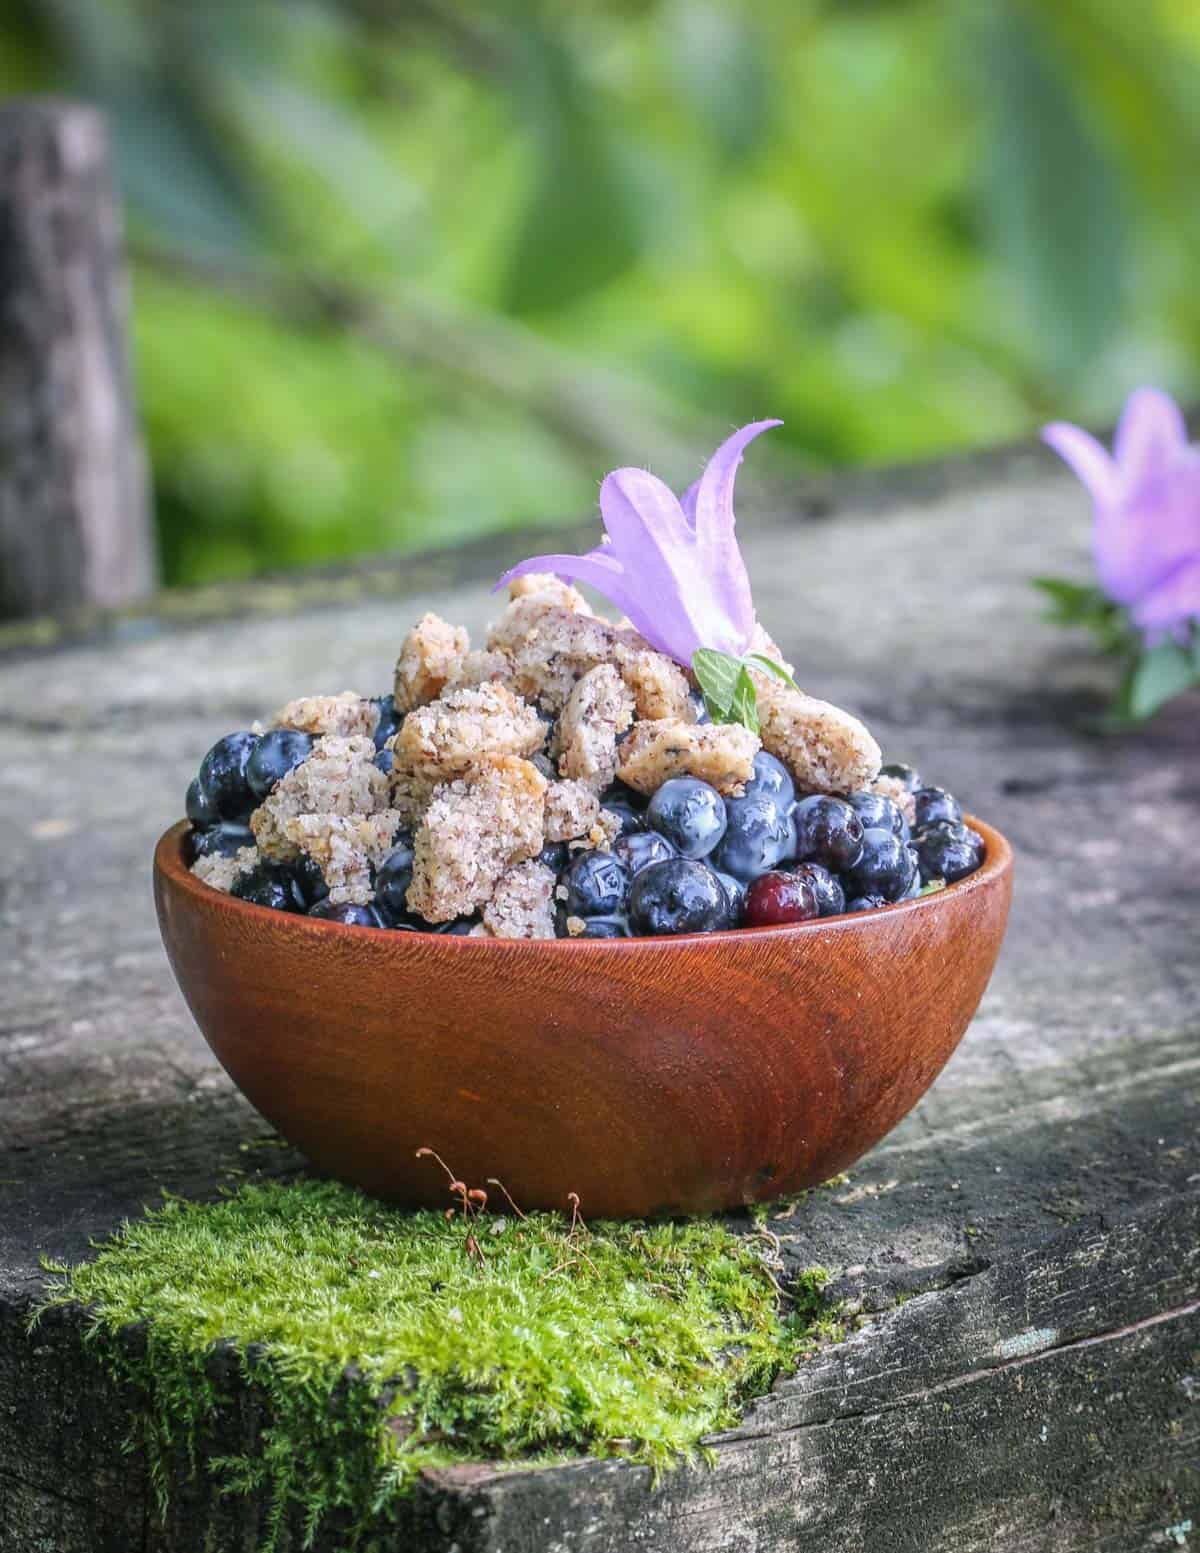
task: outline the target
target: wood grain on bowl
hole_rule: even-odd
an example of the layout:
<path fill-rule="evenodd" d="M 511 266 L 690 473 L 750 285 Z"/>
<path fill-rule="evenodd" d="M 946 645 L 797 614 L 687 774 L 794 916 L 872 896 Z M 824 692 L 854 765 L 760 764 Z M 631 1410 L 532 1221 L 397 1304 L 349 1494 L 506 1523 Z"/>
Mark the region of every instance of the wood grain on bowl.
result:
<path fill-rule="evenodd" d="M 165 833 L 155 853 L 155 896 L 163 939 L 179 985 L 205 1037 L 233 1080 L 259 1111 L 320 1170 L 407 1205 L 445 1205 L 445 1179 L 416 1150 L 436 1148 L 469 1185 L 500 1177 L 521 1207 L 563 1207 L 575 1191 L 586 1215 L 612 1217 L 705 1212 L 782 1196 L 827 1179 L 862 1156 L 912 1108 L 950 1057 L 983 995 L 1005 931 L 1011 891 L 1012 851 L 999 833 L 974 818 L 988 851 L 979 872 L 938 894 L 870 912 L 785 927 L 672 939 L 500 941 L 350 928 L 266 910 L 213 891 L 189 874 L 183 852 L 186 823 Z"/>

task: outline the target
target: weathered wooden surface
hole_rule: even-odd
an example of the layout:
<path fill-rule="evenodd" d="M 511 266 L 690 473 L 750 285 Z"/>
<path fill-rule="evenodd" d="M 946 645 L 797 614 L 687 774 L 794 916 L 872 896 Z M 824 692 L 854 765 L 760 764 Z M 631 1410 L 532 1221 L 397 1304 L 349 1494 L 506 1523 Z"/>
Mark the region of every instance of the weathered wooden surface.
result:
<path fill-rule="evenodd" d="M 105 126 L 101 114 L 85 105 L 33 98 L 0 106 L 0 616 L 21 616 L 86 604 L 114 607 L 140 598 L 153 586 L 154 557 L 144 460 L 129 379 L 124 266 Z"/>
<path fill-rule="evenodd" d="M 742 518 L 759 607 L 813 690 L 861 709 L 895 757 L 909 757 L 1008 833 L 1019 859 L 1010 941 L 978 1018 L 943 1076 L 915 1112 L 841 1185 L 814 1193 L 772 1224 L 792 1265 L 830 1267 L 837 1294 L 878 1315 L 851 1339 L 776 1386 L 718 1446 L 715 1469 L 673 1474 L 653 1488 L 642 1470 L 611 1462 L 540 1471 L 459 1470 L 427 1484 L 378 1547 L 424 1553 L 619 1553 L 638 1547 L 755 1553 L 834 1548 L 1116 1550 L 1189 1546 L 1200 1523 L 1200 895 L 1195 838 L 1200 812 L 1200 720 L 1195 697 L 1135 737 L 1100 744 L 1071 731 L 1069 720 L 1097 700 L 1105 678 L 1082 644 L 1040 624 L 1028 576 L 1084 568 L 1086 512 L 1074 488 L 1034 454 L 861 482 L 822 503 L 826 516 Z M 252 1548 L 256 1507 L 213 1504 L 201 1485 L 188 1490 L 165 1529 L 155 1525 L 138 1461 L 118 1457 L 123 1411 L 79 1355 L 78 1318 L 68 1313 L 28 1340 L 20 1316 L 40 1286 L 39 1255 L 72 1255 L 160 1190 L 207 1193 L 263 1158 L 286 1170 L 288 1155 L 240 1147 L 263 1135 L 194 1032 L 168 975 L 149 907 L 149 852 L 207 743 L 304 688 L 383 690 L 402 629 L 425 606 L 480 625 L 492 606 L 481 586 L 311 609 L 299 617 L 215 624 L 0 663 L 0 829 L 5 859 L 0 929 L 11 950 L 0 1029 L 0 1542 L 6 1553 L 185 1553 Z M 259 1426 L 252 1397 L 223 1426 L 239 1436 Z M 480 585 L 498 559 L 475 550 Z"/>

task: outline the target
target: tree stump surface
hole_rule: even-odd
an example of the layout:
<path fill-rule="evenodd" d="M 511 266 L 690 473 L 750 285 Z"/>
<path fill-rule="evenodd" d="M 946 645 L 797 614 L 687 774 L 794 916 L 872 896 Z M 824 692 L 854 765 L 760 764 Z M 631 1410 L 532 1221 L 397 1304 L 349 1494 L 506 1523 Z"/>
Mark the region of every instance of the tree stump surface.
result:
<path fill-rule="evenodd" d="M 715 1444 L 715 1465 L 663 1476 L 618 1461 L 501 1471 L 485 1463 L 432 1476 L 376 1547 L 415 1553 L 620 1553 L 635 1548 L 744 1553 L 870 1548 L 940 1552 L 1186 1548 L 1200 1536 L 1200 775 L 1200 706 L 1193 695 L 1137 734 L 1098 742 L 1071 726 L 1110 687 L 1086 642 L 1041 623 L 1030 575 L 1086 572 L 1086 502 L 1041 453 L 1019 452 L 792 491 L 757 514 L 747 490 L 741 532 L 760 612 L 813 692 L 861 711 L 892 758 L 906 758 L 1008 834 L 1018 857 L 1009 941 L 978 1016 L 948 1068 L 916 1110 L 841 1184 L 816 1191 L 770 1222 L 794 1267 L 823 1264 L 865 1325 L 779 1383 Z M 211 741 L 303 691 L 385 691 L 402 632 L 427 607 L 479 629 L 496 606 L 485 586 L 525 542 L 511 536 L 458 557 L 453 585 L 383 596 L 344 579 L 330 607 L 162 629 L 0 660 L 0 815 L 5 993 L 0 1018 L 0 1544 L 6 1553 L 194 1553 L 252 1549 L 261 1505 L 215 1501 L 203 1480 L 182 1484 L 166 1526 L 156 1520 L 140 1457 L 120 1454 L 129 1405 L 80 1353 L 81 1313 L 65 1310 L 29 1337 L 23 1320 L 43 1285 L 40 1257 L 75 1258 L 166 1188 L 201 1197 L 234 1180 L 263 1129 L 209 1054 L 174 987 L 153 920 L 148 868 L 155 836 L 181 813 L 184 787 Z M 215 1447 L 258 1427 L 255 1398 L 246 1398 Z M 334 1528 L 317 1545 L 327 1553 L 341 1547 Z"/>
<path fill-rule="evenodd" d="M 0 106 L 0 616 L 28 616 L 82 606 L 117 607 L 140 598 L 153 587 L 155 566 L 145 462 L 130 380 L 127 333 L 127 293 L 119 214 L 103 117 L 90 106 L 52 99 L 19 99 Z"/>

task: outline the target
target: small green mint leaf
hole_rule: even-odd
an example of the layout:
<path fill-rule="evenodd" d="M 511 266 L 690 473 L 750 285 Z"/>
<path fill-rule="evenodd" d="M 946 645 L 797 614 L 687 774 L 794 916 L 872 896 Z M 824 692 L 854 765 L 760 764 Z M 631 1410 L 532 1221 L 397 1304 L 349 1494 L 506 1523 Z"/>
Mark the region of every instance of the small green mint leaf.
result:
<path fill-rule="evenodd" d="M 692 667 L 704 698 L 710 716 L 717 722 L 728 720 L 741 669 L 739 661 L 728 654 L 715 650 L 701 648 L 693 654 Z"/>
<path fill-rule="evenodd" d="M 1190 654 L 1175 641 L 1167 640 L 1144 653 L 1134 669 L 1129 692 L 1130 712 L 1135 719 L 1142 720 L 1150 717 L 1169 701 L 1196 684 L 1196 671 Z"/>
<path fill-rule="evenodd" d="M 740 671 L 735 690 L 728 721 L 741 723 L 756 735 L 761 731 L 757 710 L 757 696 L 755 687 L 747 669 L 743 666 Z"/>
<path fill-rule="evenodd" d="M 925 896 L 937 893 L 947 888 L 946 879 L 939 877 L 931 879 L 924 884 L 919 893 L 920 896 Z"/>
<path fill-rule="evenodd" d="M 765 655 L 757 653 L 753 653 L 748 655 L 744 661 L 746 665 L 753 666 L 766 671 L 799 693 L 799 687 L 792 676 L 783 665 Z"/>

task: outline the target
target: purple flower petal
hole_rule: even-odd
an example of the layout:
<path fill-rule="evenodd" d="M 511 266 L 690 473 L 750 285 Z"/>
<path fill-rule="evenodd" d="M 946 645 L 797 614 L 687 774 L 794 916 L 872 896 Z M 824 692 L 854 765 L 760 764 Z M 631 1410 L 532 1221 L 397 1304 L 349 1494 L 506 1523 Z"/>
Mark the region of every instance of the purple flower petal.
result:
<path fill-rule="evenodd" d="M 1181 625 L 1192 620 L 1200 620 L 1200 553 L 1175 569 L 1146 592 L 1132 607 L 1131 614 L 1135 624 L 1152 638 L 1175 633 Z"/>
<path fill-rule="evenodd" d="M 1115 460 L 1127 489 L 1134 489 L 1147 479 L 1153 479 L 1187 448 L 1187 430 L 1181 411 L 1169 396 L 1157 389 L 1146 387 L 1135 391 L 1128 399 L 1117 428 L 1114 444 Z"/>
<path fill-rule="evenodd" d="M 1089 491 L 1096 503 L 1106 503 L 1116 498 L 1120 482 L 1117 466 L 1110 454 L 1091 434 L 1069 423 L 1057 422 L 1043 427 L 1042 440 L 1064 460 Z"/>
<path fill-rule="evenodd" d="M 763 432 L 783 423 L 778 420 L 766 420 L 747 425 L 733 434 L 715 451 L 698 483 L 695 505 L 695 532 L 700 564 L 709 576 L 730 624 L 732 645 L 721 648 L 737 656 L 746 653 L 754 637 L 755 617 L 751 588 L 736 539 L 733 494 L 735 476 L 747 445 Z"/>

